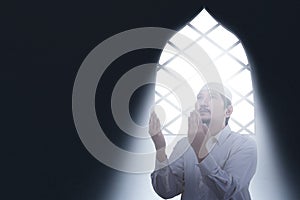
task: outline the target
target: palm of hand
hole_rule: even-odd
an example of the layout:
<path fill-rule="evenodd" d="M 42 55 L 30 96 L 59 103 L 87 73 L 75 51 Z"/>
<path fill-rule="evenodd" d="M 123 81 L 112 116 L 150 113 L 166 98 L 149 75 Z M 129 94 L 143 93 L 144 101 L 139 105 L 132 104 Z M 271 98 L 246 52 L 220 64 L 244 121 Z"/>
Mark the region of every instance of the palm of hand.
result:
<path fill-rule="evenodd" d="M 158 150 L 164 148 L 166 145 L 165 139 L 162 133 L 161 132 L 161 125 L 159 120 L 155 112 L 152 112 L 150 117 L 149 124 L 149 133 L 154 143 L 156 150 Z"/>
<path fill-rule="evenodd" d="M 205 149 L 205 144 L 206 142 L 208 129 L 206 125 L 202 123 L 201 117 L 199 113 L 195 110 L 191 112 L 189 117 L 188 120 L 188 139 L 193 149 L 198 157 L 199 158 L 205 157 L 207 154 L 206 147 Z"/>

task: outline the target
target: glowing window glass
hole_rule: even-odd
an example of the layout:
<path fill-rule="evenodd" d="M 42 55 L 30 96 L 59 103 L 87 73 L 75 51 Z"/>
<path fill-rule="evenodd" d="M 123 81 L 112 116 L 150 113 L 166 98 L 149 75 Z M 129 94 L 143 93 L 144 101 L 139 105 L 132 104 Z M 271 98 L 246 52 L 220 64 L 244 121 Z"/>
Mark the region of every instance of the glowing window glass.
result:
<path fill-rule="evenodd" d="M 170 68 L 180 74 L 190 84 L 196 96 L 204 82 L 200 76 L 195 73 L 194 69 L 190 64 L 179 56 L 189 49 L 191 46 L 196 44 L 202 47 L 213 61 L 221 77 L 222 81 L 231 91 L 233 96 L 232 103 L 234 107 L 234 111 L 229 122 L 231 129 L 242 134 L 254 134 L 255 130 L 253 89 L 251 75 L 251 69 L 244 49 L 239 39 L 219 23 L 204 9 L 198 15 L 183 28 L 178 32 L 195 41 L 189 44 L 180 44 L 176 43 L 176 34 L 171 38 L 167 45 L 174 49 L 174 53 L 163 51 L 159 61 L 159 65 L 157 69 L 157 75 L 167 78 L 177 78 L 168 70 Z M 182 117 L 187 117 L 192 108 L 181 111 L 179 103 L 171 92 L 161 86 L 157 85 L 155 98 L 156 104 L 160 105 L 165 109 L 166 117 L 166 122 L 163 128 L 163 133 L 171 139 L 173 135 L 177 134 Z"/>

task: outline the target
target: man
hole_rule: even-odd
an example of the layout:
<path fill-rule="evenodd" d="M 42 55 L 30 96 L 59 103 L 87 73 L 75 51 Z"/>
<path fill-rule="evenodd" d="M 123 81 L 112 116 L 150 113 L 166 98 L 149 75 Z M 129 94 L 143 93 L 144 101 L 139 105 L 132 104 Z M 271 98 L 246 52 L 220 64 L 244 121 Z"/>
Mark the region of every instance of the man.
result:
<path fill-rule="evenodd" d="M 149 125 L 149 131 L 156 149 L 156 169 L 151 175 L 153 187 L 157 194 L 166 199 L 171 198 L 177 195 L 182 194 L 181 199 L 188 200 L 198 200 L 202 199 L 213 200 L 222 199 L 245 200 L 251 199 L 249 191 L 249 184 L 256 170 L 257 158 L 257 152 L 256 143 L 248 136 L 232 132 L 227 124 L 233 109 L 231 103 L 231 94 L 229 90 L 219 83 L 207 83 L 200 91 L 198 95 L 195 110 L 191 112 L 188 121 L 188 137 L 184 138 L 177 143 L 169 159 L 167 157 L 165 151 L 166 143 L 163 135 L 161 132 L 160 122 L 154 111 L 151 114 Z M 183 148 L 183 146 L 188 146 L 188 148 Z"/>

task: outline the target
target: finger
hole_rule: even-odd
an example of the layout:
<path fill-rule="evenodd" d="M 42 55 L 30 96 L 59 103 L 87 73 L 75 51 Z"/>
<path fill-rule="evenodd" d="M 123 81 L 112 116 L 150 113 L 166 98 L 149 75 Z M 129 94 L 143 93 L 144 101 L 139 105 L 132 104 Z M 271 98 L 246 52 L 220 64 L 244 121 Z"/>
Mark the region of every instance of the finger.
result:
<path fill-rule="evenodd" d="M 153 111 L 153 114 L 156 118 L 157 116 L 157 115 L 155 111 Z"/>
<path fill-rule="evenodd" d="M 154 127 L 155 125 L 153 120 L 151 120 L 149 126 L 149 132 L 152 137 L 153 134 L 154 129 L 155 131 Z"/>
<path fill-rule="evenodd" d="M 188 135 L 191 136 L 193 135 L 194 129 L 192 128 L 194 128 L 192 123 L 192 119 L 190 116 L 188 119 L 188 127 L 189 127 L 188 131 Z"/>
<path fill-rule="evenodd" d="M 158 118 L 155 112 L 153 114 L 153 119 L 156 123 Z"/>
<path fill-rule="evenodd" d="M 198 111 L 195 111 L 196 120 L 198 127 L 201 123 L 202 125 L 202 122 L 200 114 Z"/>
<path fill-rule="evenodd" d="M 151 115 L 154 119 L 156 116 L 156 114 L 154 110 L 152 110 Z"/>
<path fill-rule="evenodd" d="M 189 122 L 190 126 L 190 131 L 191 133 L 194 129 L 194 113 L 192 112 L 191 111 L 190 115 L 189 119 L 190 118 Z"/>
<path fill-rule="evenodd" d="M 208 130 L 208 128 L 206 124 L 202 124 L 202 128 L 205 134 L 207 134 Z"/>
<path fill-rule="evenodd" d="M 150 122 L 153 118 L 153 112 L 151 112 L 150 115 L 150 120 L 149 120 Z"/>
<path fill-rule="evenodd" d="M 199 119 L 198 112 L 196 111 L 193 112 L 194 119 L 193 120 L 193 124 L 196 130 L 198 129 L 199 123 Z"/>
<path fill-rule="evenodd" d="M 191 115 L 188 119 L 189 132 L 191 132 L 189 133 L 193 132 L 194 128 L 195 129 L 193 117 Z"/>
<path fill-rule="evenodd" d="M 195 111 L 193 111 L 193 125 L 196 130 L 198 126 L 198 122 L 199 124 L 198 120 L 199 120 L 197 114 L 197 112 Z"/>
<path fill-rule="evenodd" d="M 155 113 L 151 112 L 149 122 L 150 125 L 151 123 L 152 121 L 153 123 L 154 118 L 154 114 Z"/>
<path fill-rule="evenodd" d="M 156 115 L 156 122 L 159 126 L 160 125 L 160 121 L 158 117 Z"/>
<path fill-rule="evenodd" d="M 195 106 L 195 110 L 197 110 L 197 112 L 200 108 L 200 103 L 199 105 L 196 101 Z"/>
<path fill-rule="evenodd" d="M 193 125 L 195 123 L 196 117 L 195 111 L 192 111 L 191 114 L 191 118 Z"/>
<path fill-rule="evenodd" d="M 155 130 L 157 130 L 158 125 L 158 121 L 156 117 L 154 123 L 155 127 Z"/>
<path fill-rule="evenodd" d="M 152 112 L 149 119 L 149 123 L 150 125 L 153 121 L 153 117 Z"/>
<path fill-rule="evenodd" d="M 188 139 L 190 143 L 192 143 L 195 137 L 195 130 L 193 126 L 192 119 L 192 118 L 190 115 L 188 118 L 188 128 L 189 126 L 188 131 Z"/>
<path fill-rule="evenodd" d="M 158 118 L 156 118 L 155 124 L 155 128 L 156 134 L 159 132 L 161 127 L 160 126 L 160 122 Z"/>

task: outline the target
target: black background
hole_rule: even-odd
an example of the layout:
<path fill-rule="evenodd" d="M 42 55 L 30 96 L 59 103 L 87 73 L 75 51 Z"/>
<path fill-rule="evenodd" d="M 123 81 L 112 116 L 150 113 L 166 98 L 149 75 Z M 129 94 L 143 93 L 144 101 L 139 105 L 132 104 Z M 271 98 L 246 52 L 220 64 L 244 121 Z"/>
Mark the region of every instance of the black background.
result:
<path fill-rule="evenodd" d="M 254 70 L 254 80 L 257 93 L 261 98 L 274 132 L 272 133 L 278 145 L 281 161 L 289 175 L 288 179 L 295 192 L 299 193 L 300 168 L 299 145 L 299 106 L 298 87 L 300 82 L 298 74 L 299 62 L 299 2 L 288 0 L 283 2 L 270 0 L 231 0 L 225 1 L 217 0 L 203 1 L 199 0 L 171 1 L 129 1 L 113 0 L 108 2 L 102 1 L 21 1 L 17 2 L 11 1 L 1 7 L 1 100 L 1 146 L 3 155 L 1 161 L 1 181 L 5 186 L 1 188 L 1 199 L 100 199 L 99 194 L 110 188 L 109 182 L 118 181 L 112 177 L 120 172 L 110 169 L 100 163 L 90 155 L 80 141 L 73 122 L 71 102 L 73 84 L 77 71 L 85 57 L 95 46 L 114 34 L 133 28 L 150 26 L 170 28 L 177 30 L 199 13 L 204 5 L 216 19 L 233 32 L 241 39 Z M 158 61 L 159 51 L 140 51 L 132 57 L 119 61 L 120 70 L 111 70 L 107 77 L 115 77 L 110 83 L 108 78 L 103 83 L 108 89 L 102 93 L 97 104 L 107 106 L 110 96 L 109 92 L 114 80 L 133 67 L 132 63 L 133 57 L 136 64 L 146 63 L 150 61 Z M 125 140 L 124 136 L 118 136 L 117 128 L 109 137 L 120 145 Z M 109 116 L 103 123 L 110 127 L 115 127 Z"/>

